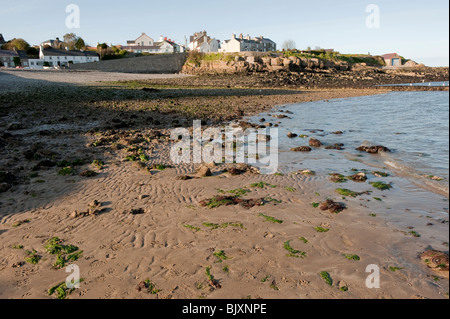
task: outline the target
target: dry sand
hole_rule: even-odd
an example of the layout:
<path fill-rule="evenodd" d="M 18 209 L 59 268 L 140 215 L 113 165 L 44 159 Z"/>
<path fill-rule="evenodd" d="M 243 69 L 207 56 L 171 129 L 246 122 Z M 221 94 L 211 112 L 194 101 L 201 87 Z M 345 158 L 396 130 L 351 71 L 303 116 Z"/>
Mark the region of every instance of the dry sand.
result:
<path fill-rule="evenodd" d="M 76 119 L 86 127 L 69 127 L 65 133 L 40 136 L 37 132 L 44 128 L 35 126 L 12 132 L 16 138 L 0 163 L 5 167 L 13 166 L 13 156 L 20 156 L 23 145 L 43 142 L 46 148 L 70 158 L 88 158 L 88 163 L 75 169 L 77 173 L 87 169 L 95 170 L 99 175 L 91 178 L 57 175 L 58 168 L 40 169 L 38 175 L 0 195 L 0 298 L 51 298 L 46 290 L 64 281 L 68 275 L 64 269 L 52 269 L 57 256 L 46 253 L 44 246 L 50 238 L 57 236 L 67 244 L 77 245 L 84 253 L 75 263 L 81 269 L 82 286 L 70 294 L 69 299 L 91 298 L 325 298 L 448 298 L 448 273 L 433 273 L 418 257 L 428 246 L 444 251 L 443 241 L 448 238 L 448 217 L 435 225 L 432 231 L 416 239 L 406 227 L 399 227 L 378 216 L 369 216 L 377 213 L 377 204 L 372 201 L 361 205 L 359 199 L 348 200 L 348 209 L 337 215 L 312 207 L 311 202 L 322 202 L 327 198 L 339 199 L 327 176 L 288 175 L 284 176 L 247 174 L 239 176 L 220 173 L 221 167 L 216 167 L 214 176 L 183 181 L 176 176 L 194 173 L 194 166 L 182 165 L 160 171 L 148 172 L 135 163 L 124 161 L 126 150 L 116 150 L 110 144 L 102 147 L 86 147 L 103 135 L 86 132 L 90 125 Z M 227 191 L 247 187 L 251 190 L 244 198 L 270 197 L 282 202 L 246 209 L 240 206 L 224 206 L 212 209 L 199 205 L 201 201 L 219 194 L 217 188 Z M 149 164 L 167 162 L 170 144 L 165 140 L 131 144 L 144 149 L 150 158 Z M 366 267 L 371 264 L 379 265 L 381 273 L 381 289 L 366 288 Z M 85 211 L 94 199 L 101 203 L 99 215 L 74 218 L 71 213 Z M 136 290 L 137 284 L 149 278 L 161 291 L 155 295 Z M 23 263 L 17 267 L 17 263 L 25 262 L 26 250 L 34 250 L 42 257 L 38 264 Z M 292 248 L 306 253 L 304 258 L 289 257 L 284 245 L 288 240 Z M 221 289 L 214 289 L 208 283 L 205 269 L 210 266 L 212 274 L 221 285 Z M 138 134 L 151 137 L 152 130 L 143 128 L 127 134 L 132 138 Z M 329 98 L 333 93 L 304 93 L 312 99 Z M 277 186 L 260 189 L 249 185 L 262 181 Z M 102 159 L 105 165 L 101 170 L 90 165 L 93 159 Z M 333 280 L 331 287 L 318 274 L 327 271 Z M 225 228 L 212 229 L 203 223 L 223 224 L 234 223 Z M 219 262 L 214 253 L 223 250 L 229 259 Z M 130 209 L 144 208 L 145 214 L 131 215 Z M 284 222 L 273 223 L 261 217 L 261 213 Z M 360 261 L 346 259 L 344 254 L 359 255 Z M 319 226 L 330 230 L 320 234 L 314 229 Z M 0 122 L 0 129 L 4 129 L 10 118 Z M 340 291 L 338 286 L 348 286 L 348 292 Z M 29 220 L 16 228 L 12 226 L 23 220 Z M 11 248 L 15 245 L 23 245 L 23 249 Z M 394 272 L 390 267 L 402 268 Z M 195 230 L 186 225 L 200 228 Z"/>

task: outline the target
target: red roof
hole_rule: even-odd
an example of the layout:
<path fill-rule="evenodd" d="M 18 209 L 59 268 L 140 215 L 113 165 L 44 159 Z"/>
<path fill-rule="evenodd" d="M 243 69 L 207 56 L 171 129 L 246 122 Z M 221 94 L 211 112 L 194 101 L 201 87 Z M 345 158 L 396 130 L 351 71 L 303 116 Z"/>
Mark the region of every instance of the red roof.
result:
<path fill-rule="evenodd" d="M 383 58 L 387 60 L 397 57 L 398 57 L 400 56 L 396 53 L 389 53 L 391 54 L 386 54 L 382 56 Z"/>

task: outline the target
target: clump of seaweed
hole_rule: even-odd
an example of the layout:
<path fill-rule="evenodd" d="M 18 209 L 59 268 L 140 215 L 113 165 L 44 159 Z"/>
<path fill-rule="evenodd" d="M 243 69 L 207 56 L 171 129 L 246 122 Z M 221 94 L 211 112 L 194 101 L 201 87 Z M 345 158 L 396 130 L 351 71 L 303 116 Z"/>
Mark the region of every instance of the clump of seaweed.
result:
<path fill-rule="evenodd" d="M 266 220 L 266 221 L 274 223 L 282 224 L 284 222 L 281 220 L 279 220 L 273 217 L 265 215 L 261 213 L 257 216 L 262 217 Z"/>
<path fill-rule="evenodd" d="M 387 184 L 383 182 L 371 182 L 370 184 L 375 188 L 379 189 L 380 190 L 389 190 L 393 187 L 392 186 L 391 184 Z"/>
<path fill-rule="evenodd" d="M 290 241 L 286 241 L 284 244 L 284 249 L 288 251 L 287 257 L 302 258 L 306 257 L 306 252 L 301 251 L 293 249 L 290 245 Z"/>
<path fill-rule="evenodd" d="M 74 287 L 70 288 L 68 288 L 66 282 L 63 282 L 59 284 L 54 286 L 48 290 L 48 295 L 51 296 L 55 294 L 57 299 L 65 299 L 75 290 L 75 286 L 83 281 L 83 279 L 79 279 L 74 283 Z"/>
<path fill-rule="evenodd" d="M 149 279 L 147 279 L 145 280 L 140 282 L 137 287 L 136 289 L 140 292 L 140 291 L 144 291 L 150 294 L 156 295 L 157 294 L 162 291 L 160 290 L 162 289 L 157 289 L 155 284 Z"/>
<path fill-rule="evenodd" d="M 320 275 L 323 280 L 330 286 L 334 285 L 333 284 L 333 281 L 330 275 L 327 271 L 324 271 L 320 272 Z"/>

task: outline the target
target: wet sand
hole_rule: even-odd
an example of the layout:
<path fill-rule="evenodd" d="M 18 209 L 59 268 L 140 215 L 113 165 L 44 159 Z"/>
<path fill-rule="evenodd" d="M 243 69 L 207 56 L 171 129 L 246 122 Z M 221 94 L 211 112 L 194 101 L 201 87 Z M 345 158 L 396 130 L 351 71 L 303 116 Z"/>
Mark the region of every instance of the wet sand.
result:
<path fill-rule="evenodd" d="M 2 93 L 0 119 L 0 171 L 14 175 L 7 191 L 0 194 L 0 298 L 49 298 L 48 289 L 66 280 L 65 268 L 54 269 L 56 256 L 48 253 L 44 247 L 50 238 L 59 237 L 65 245 L 75 245 L 83 252 L 75 264 L 79 266 L 83 283 L 67 297 L 71 299 L 94 298 L 281 298 L 439 298 L 448 298 L 448 272 L 433 272 L 417 256 L 429 247 L 448 251 L 448 216 L 434 215 L 433 227 L 426 226 L 430 221 L 425 212 L 414 219 L 417 225 L 401 225 L 383 217 L 386 213 L 379 203 L 364 196 L 343 200 L 327 175 L 261 175 L 249 173 L 232 177 L 221 164 L 212 168 L 213 176 L 179 181 L 178 175 L 195 175 L 195 166 L 184 164 L 161 170 L 153 169 L 160 163 L 169 165 L 169 128 L 176 126 L 190 127 L 193 119 L 201 119 L 212 125 L 265 111 L 277 105 L 362 95 L 379 94 L 380 90 L 327 90 L 301 91 L 276 88 L 257 91 L 251 88 L 184 88 L 151 85 L 159 91 L 151 93 L 141 90 L 149 84 L 98 83 L 82 86 L 42 89 L 18 96 Z M 227 191 L 247 188 L 244 199 L 266 198 L 266 205 L 247 208 L 239 206 L 202 207 L 201 202 Z M 380 266 L 381 289 L 366 288 L 366 267 L 372 264 Z M 346 203 L 347 209 L 337 215 L 312 206 L 329 198 Z M 136 290 L 138 283 L 150 279 L 160 291 L 154 294 Z M 95 214 L 75 217 L 74 211 L 87 212 L 94 199 L 100 203 Z M 27 249 L 41 258 L 37 264 L 26 263 Z M 212 287 L 206 274 L 207 267 L 222 288 Z M 327 271 L 333 280 L 329 286 L 319 275 Z M 138 157 L 144 153 L 146 160 L 126 161 L 127 156 Z M 97 173 L 93 178 L 78 175 L 88 170 Z M 69 175 L 60 175 L 65 167 L 73 168 Z M 95 160 L 102 160 L 102 167 L 91 164 Z M 250 185 L 264 181 L 263 188 Z M 415 238 L 412 227 L 422 236 Z M 356 254 L 359 260 L 347 259 Z M 328 232 L 318 232 L 319 226 Z"/>

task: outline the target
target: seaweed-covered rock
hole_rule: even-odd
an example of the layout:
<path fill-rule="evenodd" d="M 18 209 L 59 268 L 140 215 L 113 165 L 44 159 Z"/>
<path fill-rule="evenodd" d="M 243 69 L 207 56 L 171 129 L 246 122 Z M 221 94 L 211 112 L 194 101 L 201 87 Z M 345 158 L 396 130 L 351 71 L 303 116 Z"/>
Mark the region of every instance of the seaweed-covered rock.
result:
<path fill-rule="evenodd" d="M 322 146 L 322 142 L 321 141 L 317 139 L 311 138 L 309 141 L 309 145 L 312 147 L 320 147 Z"/>
<path fill-rule="evenodd" d="M 334 202 L 333 200 L 329 199 L 324 202 L 320 204 L 319 208 L 323 211 L 329 210 L 330 212 L 334 213 L 338 213 L 342 212 L 346 208 L 345 204 L 341 203 Z"/>
<path fill-rule="evenodd" d="M 344 150 L 343 146 L 345 145 L 341 143 L 337 143 L 335 144 L 326 146 L 325 149 L 330 150 Z"/>
<path fill-rule="evenodd" d="M 291 151 L 298 152 L 310 152 L 313 150 L 310 147 L 306 146 L 299 146 L 301 147 L 291 148 Z"/>
<path fill-rule="evenodd" d="M 388 148 L 381 145 L 377 145 L 379 146 L 361 146 L 355 150 L 357 150 L 362 152 L 366 152 L 370 154 L 376 154 L 384 152 L 392 152 Z"/>
<path fill-rule="evenodd" d="M 241 175 L 247 173 L 247 172 L 253 174 L 260 174 L 260 173 L 259 169 L 251 166 L 247 164 L 240 163 L 238 164 L 231 164 L 226 167 L 225 171 L 232 175 L 233 176 Z"/>
<path fill-rule="evenodd" d="M 439 251 L 433 249 L 429 249 L 420 255 L 420 259 L 430 268 L 434 271 L 438 272 L 441 275 L 447 278 L 449 278 L 449 257 L 448 253 Z"/>
<path fill-rule="evenodd" d="M 363 182 L 367 181 L 368 178 L 367 177 L 366 173 L 362 172 L 360 173 L 359 173 L 349 176 L 349 179 L 353 180 L 351 181 L 359 182 Z"/>

